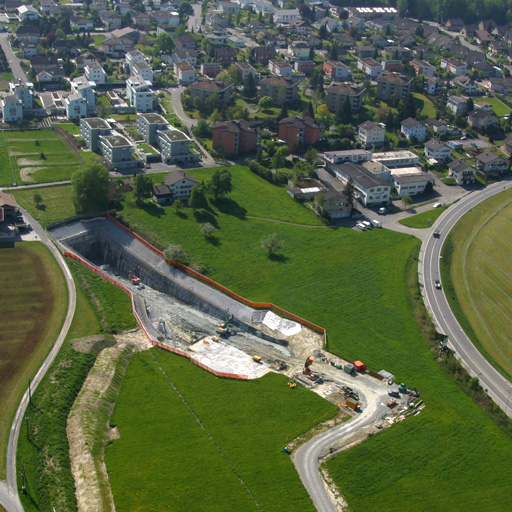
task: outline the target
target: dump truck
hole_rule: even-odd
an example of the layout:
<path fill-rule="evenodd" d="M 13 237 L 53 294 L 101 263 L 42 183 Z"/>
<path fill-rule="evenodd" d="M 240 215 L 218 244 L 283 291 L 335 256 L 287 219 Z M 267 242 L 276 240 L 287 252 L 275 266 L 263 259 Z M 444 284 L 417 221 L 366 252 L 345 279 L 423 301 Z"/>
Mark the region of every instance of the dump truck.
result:
<path fill-rule="evenodd" d="M 352 375 L 357 371 L 352 363 L 346 363 L 344 366 L 344 370 L 346 374 Z"/>
<path fill-rule="evenodd" d="M 359 361 L 354 361 L 353 364 L 357 372 L 362 372 L 367 370 L 367 367 L 363 362 Z"/>
<path fill-rule="evenodd" d="M 358 409 L 359 405 L 359 403 L 355 401 L 351 400 L 346 400 L 345 405 L 354 411 Z"/>

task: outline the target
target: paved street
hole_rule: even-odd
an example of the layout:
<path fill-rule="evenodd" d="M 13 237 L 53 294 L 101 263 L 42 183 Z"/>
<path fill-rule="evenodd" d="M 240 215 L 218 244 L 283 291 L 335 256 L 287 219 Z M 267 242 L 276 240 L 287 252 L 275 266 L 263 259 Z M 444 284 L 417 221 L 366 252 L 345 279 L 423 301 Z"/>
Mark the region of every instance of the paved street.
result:
<path fill-rule="evenodd" d="M 19 79 L 24 83 L 28 82 L 27 77 L 21 65 L 20 59 L 15 55 L 11 47 L 10 43 L 8 39 L 9 33 L 0 33 L 0 44 L 5 54 L 15 79 Z"/>
<path fill-rule="evenodd" d="M 512 409 L 509 405 L 510 394 L 512 389 L 512 384 L 495 369 L 477 349 L 461 327 L 451 310 L 444 291 L 435 288 L 434 279 L 440 279 L 440 262 L 442 246 L 449 232 L 463 215 L 481 202 L 506 189 L 512 188 L 512 182 L 502 182 L 487 187 L 483 190 L 472 194 L 455 204 L 443 214 L 431 229 L 425 230 L 428 234 L 423 243 L 420 254 L 419 273 L 419 279 L 425 303 L 431 314 L 438 330 L 448 336 L 449 344 L 471 375 L 479 378 L 481 384 L 491 397 L 508 415 L 512 417 Z M 435 229 L 441 233 L 441 238 L 435 238 L 431 235 Z"/>

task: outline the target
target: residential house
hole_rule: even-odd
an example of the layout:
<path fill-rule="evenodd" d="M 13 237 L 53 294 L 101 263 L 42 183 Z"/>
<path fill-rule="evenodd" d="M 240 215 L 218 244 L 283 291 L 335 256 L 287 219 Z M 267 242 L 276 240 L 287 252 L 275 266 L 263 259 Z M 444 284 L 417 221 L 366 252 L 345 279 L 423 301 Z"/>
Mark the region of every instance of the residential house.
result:
<path fill-rule="evenodd" d="M 82 77 L 77 77 L 71 81 L 71 92 L 74 94 L 78 94 L 85 99 L 88 112 L 94 111 L 96 106 L 96 101 L 95 82 L 88 81 L 85 76 L 80 76 Z"/>
<path fill-rule="evenodd" d="M 355 198 L 361 202 L 365 206 L 387 205 L 390 199 L 391 185 L 359 164 L 348 162 L 340 165 L 334 164 L 329 164 L 328 167 L 342 183 L 347 184 L 351 179 L 354 186 L 355 192 Z"/>
<path fill-rule="evenodd" d="M 288 26 L 288 29 L 290 32 L 300 36 L 305 36 L 310 34 L 311 33 L 311 29 L 305 21 L 301 19 L 295 19 L 290 22 Z"/>
<path fill-rule="evenodd" d="M 179 26 L 180 20 L 180 16 L 178 12 L 172 11 L 161 10 L 159 11 L 154 11 L 152 14 L 152 21 L 156 22 L 158 27 L 171 28 L 169 27 L 175 28 Z"/>
<path fill-rule="evenodd" d="M 105 11 L 100 12 L 100 18 L 103 23 L 108 30 L 113 30 L 121 28 L 122 24 L 122 18 L 120 14 L 112 11 L 105 10 Z"/>
<path fill-rule="evenodd" d="M 84 70 L 86 66 L 91 64 L 94 62 L 99 62 L 96 56 L 90 52 L 85 52 L 74 59 L 75 65 L 76 63 L 77 70 Z"/>
<path fill-rule="evenodd" d="M 301 60 L 309 60 L 310 50 L 309 44 L 304 41 L 293 41 L 288 46 L 288 53 L 291 58 Z"/>
<path fill-rule="evenodd" d="M 467 185 L 475 183 L 476 169 L 471 166 L 465 162 L 461 160 L 454 160 L 448 164 L 449 168 L 449 176 L 455 179 L 457 185 Z"/>
<path fill-rule="evenodd" d="M 372 58 L 364 58 L 358 60 L 357 67 L 370 77 L 370 79 L 376 79 L 382 72 L 382 68 L 381 64 L 376 61 Z"/>
<path fill-rule="evenodd" d="M 126 53 L 125 60 L 126 66 L 131 74 L 133 74 L 133 67 L 135 63 L 145 62 L 148 63 L 147 57 L 138 49 L 133 50 Z"/>
<path fill-rule="evenodd" d="M 273 75 L 287 77 L 291 77 L 293 73 L 293 69 L 291 65 L 283 59 L 271 59 L 268 64 L 268 68 Z"/>
<path fill-rule="evenodd" d="M 213 140 L 212 144 L 214 149 L 221 152 L 227 157 L 244 155 L 256 151 L 258 144 L 258 134 L 256 130 L 249 121 L 243 120 L 232 120 L 230 121 L 220 122 L 214 125 L 213 130 Z"/>
<path fill-rule="evenodd" d="M 382 71 L 390 72 L 401 73 L 403 69 L 403 65 L 401 60 L 383 60 L 381 61 Z"/>
<path fill-rule="evenodd" d="M 476 109 L 468 114 L 468 124 L 473 128 L 480 131 L 486 131 L 494 128 L 498 128 L 500 124 L 498 117 L 492 112 L 485 110 L 480 109 Z"/>
<path fill-rule="evenodd" d="M 348 198 L 344 192 L 340 192 L 332 189 L 327 189 L 323 194 L 323 200 L 320 206 L 322 213 L 333 220 L 350 217 L 352 209 L 352 207 L 349 202 Z"/>
<path fill-rule="evenodd" d="M 166 129 L 157 131 L 157 146 L 160 150 L 163 162 L 169 165 L 184 164 L 191 164 L 200 160 L 200 154 L 192 150 L 193 141 L 183 132 L 174 128 L 169 124 Z"/>
<path fill-rule="evenodd" d="M 327 31 L 327 32 L 331 34 L 341 28 L 341 24 L 340 21 L 331 17 L 324 17 L 314 23 L 313 26 L 317 29 L 319 30 L 324 25 Z"/>
<path fill-rule="evenodd" d="M 388 46 L 384 48 L 385 54 L 388 58 L 396 60 L 407 59 L 411 59 L 413 54 L 412 50 L 406 47 L 398 46 Z"/>
<path fill-rule="evenodd" d="M 448 127 L 447 122 L 444 120 L 439 120 L 435 118 L 428 118 L 425 122 L 427 128 L 431 128 L 436 134 L 441 135 L 445 133 L 447 133 Z"/>
<path fill-rule="evenodd" d="M 125 57 L 126 53 L 134 49 L 135 44 L 133 40 L 129 38 L 121 38 L 113 37 L 103 41 L 102 46 L 103 51 L 107 56 L 116 58 L 120 58 Z"/>
<path fill-rule="evenodd" d="M 256 62 L 263 65 L 267 65 L 270 59 L 274 59 L 276 55 L 276 51 L 274 47 L 263 46 L 261 47 L 255 47 L 254 50 L 253 55 Z"/>
<path fill-rule="evenodd" d="M 436 77 L 427 75 L 424 79 L 425 92 L 429 95 L 437 95 L 442 89 L 444 85 L 443 81 Z"/>
<path fill-rule="evenodd" d="M 195 50 L 196 48 L 196 40 L 192 35 L 188 34 L 187 35 L 179 36 L 174 38 L 174 42 L 176 50 Z"/>
<path fill-rule="evenodd" d="M 253 77 L 254 81 L 256 82 L 258 78 L 258 74 L 255 68 L 248 63 L 246 62 L 237 62 L 233 65 L 237 68 L 236 69 L 240 71 L 242 82 L 245 82 L 250 73 Z"/>
<path fill-rule="evenodd" d="M 464 21 L 460 18 L 450 18 L 452 19 L 448 19 L 445 23 L 445 27 L 450 31 L 455 32 L 460 32 L 464 26 Z"/>
<path fill-rule="evenodd" d="M 509 163 L 507 159 L 500 156 L 492 152 L 488 151 L 484 151 L 476 156 L 476 163 L 477 169 L 486 174 L 503 174 L 508 171 L 509 167 Z"/>
<path fill-rule="evenodd" d="M 41 37 L 39 29 L 36 26 L 28 24 L 30 25 L 21 25 L 16 29 L 15 36 L 16 40 L 20 43 L 24 42 L 28 42 L 37 44 L 41 41 Z"/>
<path fill-rule="evenodd" d="M 416 168 L 414 169 L 401 169 L 391 172 L 391 179 L 399 197 L 419 195 L 424 192 L 428 184 L 434 181 L 425 173 Z"/>
<path fill-rule="evenodd" d="M 107 83 L 107 75 L 102 66 L 96 61 L 91 63 L 86 66 L 84 70 L 85 76 L 87 80 L 95 83 L 96 84 L 103 84 Z"/>
<path fill-rule="evenodd" d="M 235 49 L 230 46 L 223 46 L 219 47 L 215 47 L 213 50 L 213 56 L 214 60 L 218 62 L 224 66 L 228 66 L 235 63 L 237 59 L 237 53 L 236 49 Z"/>
<path fill-rule="evenodd" d="M 110 132 L 111 128 L 108 122 L 103 119 L 97 117 L 95 118 L 86 118 L 80 120 L 80 136 L 84 141 L 87 148 L 94 152 L 99 152 L 99 135 L 106 135 Z"/>
<path fill-rule="evenodd" d="M 357 46 L 354 48 L 354 52 L 357 57 L 361 59 L 362 58 L 373 58 L 376 56 L 377 52 L 376 48 L 372 46 L 368 46 L 360 45 L 362 46 Z"/>
<path fill-rule="evenodd" d="M 367 148 L 372 147 L 379 147 L 384 145 L 386 139 L 385 136 L 386 127 L 384 123 L 379 123 L 371 121 L 366 121 L 358 126 L 357 140 L 361 143 L 363 147 Z"/>
<path fill-rule="evenodd" d="M 177 50 L 171 55 L 162 55 L 161 59 L 168 64 L 173 64 L 177 62 L 189 62 L 187 63 L 194 67 L 197 65 L 197 54 L 196 50 Z"/>
<path fill-rule="evenodd" d="M 116 131 L 112 131 L 105 135 L 99 135 L 98 139 L 99 143 L 99 152 L 109 163 L 113 169 L 118 170 L 126 169 L 138 166 L 138 161 L 134 160 L 132 155 L 134 148 L 128 139 Z"/>
<path fill-rule="evenodd" d="M 512 95 L 512 78 L 508 77 L 497 77 L 495 78 L 490 78 L 481 82 L 483 87 L 484 87 L 490 91 L 499 94 L 507 95 Z"/>
<path fill-rule="evenodd" d="M 152 21 L 151 16 L 145 13 L 137 13 L 132 16 L 132 19 L 135 27 L 141 30 L 146 31 L 150 30 L 152 26 Z"/>
<path fill-rule="evenodd" d="M 15 123 L 23 120 L 23 104 L 21 100 L 15 95 L 4 96 L 0 101 L 0 107 L 2 112 L 2 116 L 5 123 Z"/>
<path fill-rule="evenodd" d="M 52 45 L 53 50 L 59 55 L 70 57 L 74 57 L 79 54 L 78 44 L 76 40 L 68 39 L 56 39 Z"/>
<path fill-rule="evenodd" d="M 259 14 L 260 12 L 264 14 L 274 13 L 275 9 L 275 8 L 272 3 L 267 0 L 255 0 L 253 8 L 255 12 Z M 276 21 L 275 18 L 274 21 Z"/>
<path fill-rule="evenodd" d="M 196 81 L 196 75 L 195 68 L 185 61 L 179 62 L 174 63 L 174 73 L 177 79 L 179 85 L 189 85 L 195 81 Z"/>
<path fill-rule="evenodd" d="M 395 94 L 400 99 L 406 99 L 411 90 L 411 86 L 413 79 L 412 77 L 408 77 L 395 73 L 384 72 L 379 75 L 376 80 L 377 82 L 377 98 L 388 102 Z"/>
<path fill-rule="evenodd" d="M 314 119 L 308 116 L 303 117 L 295 117 L 285 118 L 279 121 L 278 138 L 286 143 L 290 153 L 296 153 L 301 151 L 305 148 L 314 145 L 321 138 L 321 128 L 315 123 Z"/>
<path fill-rule="evenodd" d="M 94 30 L 94 24 L 92 20 L 88 18 L 84 17 L 71 17 L 70 22 L 71 27 L 77 31 L 81 32 L 84 31 L 90 31 Z"/>
<path fill-rule="evenodd" d="M 193 187 L 199 183 L 193 176 L 180 171 L 175 171 L 164 177 L 164 182 L 169 188 L 172 195 L 173 201 L 178 199 L 186 203 L 189 200 Z"/>
<path fill-rule="evenodd" d="M 152 83 L 137 75 L 136 75 L 126 79 L 126 94 L 130 104 L 135 108 L 137 112 L 149 112 L 153 111 L 154 94 L 151 88 Z"/>
<path fill-rule="evenodd" d="M 153 185 L 153 197 L 156 201 L 158 205 L 162 206 L 171 205 L 173 201 L 173 197 L 172 193 L 167 185 L 164 183 L 157 185 Z"/>
<path fill-rule="evenodd" d="M 438 162 L 446 162 L 450 161 L 451 157 L 451 148 L 444 143 L 436 139 L 432 139 L 426 143 L 425 142 L 424 153 L 427 158 L 435 159 Z"/>
<path fill-rule="evenodd" d="M 19 46 L 21 51 L 23 54 L 24 58 L 29 59 L 39 54 L 39 45 L 35 43 L 26 41 L 22 41 Z"/>
<path fill-rule="evenodd" d="M 136 75 L 141 77 L 146 80 L 152 83 L 154 79 L 153 71 L 150 65 L 145 61 L 137 62 L 133 64 L 131 71 L 132 75 Z"/>
<path fill-rule="evenodd" d="M 9 89 L 10 95 L 15 95 L 22 103 L 23 111 L 30 110 L 34 108 L 34 98 L 33 83 L 26 83 L 18 79 L 13 80 L 15 81 L 9 83 Z"/>
<path fill-rule="evenodd" d="M 325 89 L 326 97 L 326 103 L 330 111 L 334 113 L 340 108 L 342 108 L 347 97 L 349 99 L 352 111 L 356 112 L 361 108 L 364 96 L 365 89 L 361 87 L 344 83 L 332 83 Z"/>
<path fill-rule="evenodd" d="M 435 67 L 427 62 L 426 62 L 422 60 L 413 60 L 411 64 L 415 71 L 417 75 L 422 75 L 427 76 L 425 75 L 433 76 L 435 71 Z"/>
<path fill-rule="evenodd" d="M 222 67 L 220 64 L 216 63 L 202 63 L 200 66 L 200 72 L 201 74 L 210 78 L 214 78 L 222 71 Z"/>
<path fill-rule="evenodd" d="M 33 21 L 39 20 L 40 15 L 36 8 L 30 5 L 23 5 L 17 8 L 18 17 L 20 22 L 24 22 L 32 20 Z"/>
<path fill-rule="evenodd" d="M 476 83 L 469 76 L 459 75 L 450 82 L 452 86 L 461 90 L 463 94 L 469 96 L 473 96 L 478 93 L 478 89 Z"/>
<path fill-rule="evenodd" d="M 294 20 L 301 18 L 300 13 L 298 9 L 285 9 L 279 10 L 274 11 L 274 23 L 279 24 L 287 24 Z"/>
<path fill-rule="evenodd" d="M 275 106 L 282 106 L 283 104 L 292 102 L 298 99 L 298 85 L 301 79 L 294 77 L 289 77 L 291 78 L 283 77 L 274 76 L 265 78 L 260 81 L 260 97 L 267 96 L 272 98 Z"/>
<path fill-rule="evenodd" d="M 414 138 L 418 142 L 424 142 L 426 137 L 426 126 L 413 118 L 409 117 L 401 122 L 401 132 L 410 142 Z"/>
<path fill-rule="evenodd" d="M 0 211 L 1 215 L 0 220 L 5 221 L 14 221 L 16 216 L 20 212 L 19 206 L 16 201 L 14 197 L 10 194 L 5 192 L 0 192 Z"/>
<path fill-rule="evenodd" d="M 465 96 L 449 96 L 447 101 L 446 108 L 452 112 L 455 116 L 460 115 L 467 113 L 468 109 L 468 102 L 469 98 Z"/>
<path fill-rule="evenodd" d="M 295 72 L 302 75 L 307 76 L 309 76 L 313 74 L 316 68 L 316 64 L 314 61 L 306 60 L 298 60 L 294 62 L 294 66 L 293 67 Z"/>
<path fill-rule="evenodd" d="M 350 79 L 351 75 L 350 68 L 341 62 L 337 61 L 328 60 L 323 63 L 323 70 L 327 77 L 328 77 L 332 80 L 339 81 L 344 81 Z"/>
<path fill-rule="evenodd" d="M 388 44 L 388 39 L 382 35 L 378 33 L 374 34 L 368 38 L 371 44 L 379 48 L 383 48 L 387 46 Z"/>
<path fill-rule="evenodd" d="M 450 58 L 442 58 L 441 63 L 441 68 L 446 70 L 446 72 L 452 73 L 456 76 L 465 75 L 467 74 L 467 64 L 458 60 Z"/>
<path fill-rule="evenodd" d="M 288 182 L 287 193 L 294 199 L 300 202 L 305 202 L 312 201 L 317 196 L 326 192 L 328 190 L 318 180 L 311 178 L 302 178 L 296 181 L 290 180 Z"/>
<path fill-rule="evenodd" d="M 66 115 L 68 119 L 73 121 L 81 119 L 86 118 L 87 114 L 87 103 L 86 99 L 79 94 L 73 93 L 64 98 L 64 102 L 66 110 Z"/>
<path fill-rule="evenodd" d="M 55 4 L 53 0 L 39 0 L 39 7 L 40 11 L 44 14 L 49 14 L 51 9 L 51 7 L 55 6 Z M 22 2 L 19 3 L 22 4 Z"/>
<path fill-rule="evenodd" d="M 215 94 L 218 95 L 219 101 L 221 106 L 224 107 L 228 105 L 231 96 L 232 84 L 217 80 L 207 80 L 209 81 L 199 80 L 188 86 L 190 93 L 192 99 L 198 97 L 202 105 L 205 105 L 208 98 Z"/>
<path fill-rule="evenodd" d="M 504 143 L 503 149 L 508 155 L 512 155 L 512 135 L 510 135 L 505 138 Z"/>
<path fill-rule="evenodd" d="M 479 45 L 486 45 L 495 39 L 486 31 L 488 30 L 476 30 L 474 34 L 474 36 L 477 41 Z"/>

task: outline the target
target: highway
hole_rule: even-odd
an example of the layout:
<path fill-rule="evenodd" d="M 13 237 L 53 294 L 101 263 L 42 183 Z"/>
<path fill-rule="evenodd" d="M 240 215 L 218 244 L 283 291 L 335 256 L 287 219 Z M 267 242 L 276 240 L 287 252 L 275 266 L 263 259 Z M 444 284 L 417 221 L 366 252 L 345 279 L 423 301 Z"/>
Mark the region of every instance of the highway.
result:
<path fill-rule="evenodd" d="M 31 391 L 34 392 L 56 357 L 66 337 L 72 322 L 76 306 L 76 292 L 74 280 L 63 257 L 39 223 L 25 211 L 22 211 L 25 217 L 41 240 L 50 250 L 61 268 L 66 280 L 68 291 L 68 306 L 66 316 L 56 341 L 46 359 L 32 380 Z M 29 393 L 27 388 L 24 394 L 16 412 L 11 429 L 7 448 L 6 471 L 6 482 L 0 482 L 0 502 L 8 512 L 24 512 L 18 494 L 16 467 L 16 448 L 21 426 L 24 419 L 29 401 Z"/>
<path fill-rule="evenodd" d="M 512 384 L 496 370 L 478 350 L 463 330 L 451 310 L 443 289 L 435 289 L 434 282 L 435 278 L 441 280 L 440 273 L 440 260 L 442 247 L 447 235 L 464 214 L 483 201 L 507 189 L 512 188 L 512 182 L 501 182 L 487 187 L 482 191 L 471 194 L 457 203 L 453 204 L 438 220 L 430 230 L 430 236 L 424 239 L 420 252 L 419 275 L 419 280 L 425 303 L 433 319 L 438 331 L 448 336 L 449 344 L 470 374 L 479 378 L 481 384 L 493 400 L 505 411 L 508 416 L 512 417 L 512 407 L 509 401 L 512 388 Z M 435 238 L 431 235 L 436 230 L 440 232 L 440 238 Z"/>

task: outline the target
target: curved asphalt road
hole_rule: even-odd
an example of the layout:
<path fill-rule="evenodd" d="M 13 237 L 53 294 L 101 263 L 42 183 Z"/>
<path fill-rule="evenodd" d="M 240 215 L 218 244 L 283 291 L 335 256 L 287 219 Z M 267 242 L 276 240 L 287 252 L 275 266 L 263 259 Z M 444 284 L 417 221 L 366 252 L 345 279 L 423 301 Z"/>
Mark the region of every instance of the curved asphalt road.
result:
<path fill-rule="evenodd" d="M 30 223 L 34 231 L 40 239 L 50 250 L 61 268 L 66 280 L 68 291 L 68 307 L 65 319 L 57 339 L 50 352 L 32 381 L 31 389 L 33 393 L 53 362 L 60 349 L 72 323 L 76 305 L 76 291 L 74 281 L 63 257 L 37 221 L 24 211 L 24 215 Z M 27 389 L 17 409 L 11 430 L 7 448 L 6 473 L 6 482 L 0 482 L 0 502 L 8 512 L 24 512 L 18 494 L 16 471 L 16 448 L 20 430 L 29 401 L 29 394 Z"/>
<path fill-rule="evenodd" d="M 424 300 L 433 318 L 438 330 L 448 336 L 450 346 L 455 350 L 456 354 L 470 374 L 479 378 L 481 384 L 494 401 L 510 416 L 512 416 L 512 408 L 510 403 L 512 384 L 496 370 L 478 350 L 463 330 L 451 310 L 443 290 L 436 289 L 434 285 L 434 279 L 440 279 L 440 259 L 442 246 L 447 235 L 464 214 L 483 201 L 507 189 L 512 188 L 512 182 L 502 182 L 490 186 L 479 192 L 472 194 L 450 207 L 438 220 L 430 230 L 430 235 L 436 230 L 440 232 L 441 238 L 437 239 L 432 236 L 428 236 L 424 241 L 421 248 L 419 270 L 419 280 L 422 287 Z"/>

